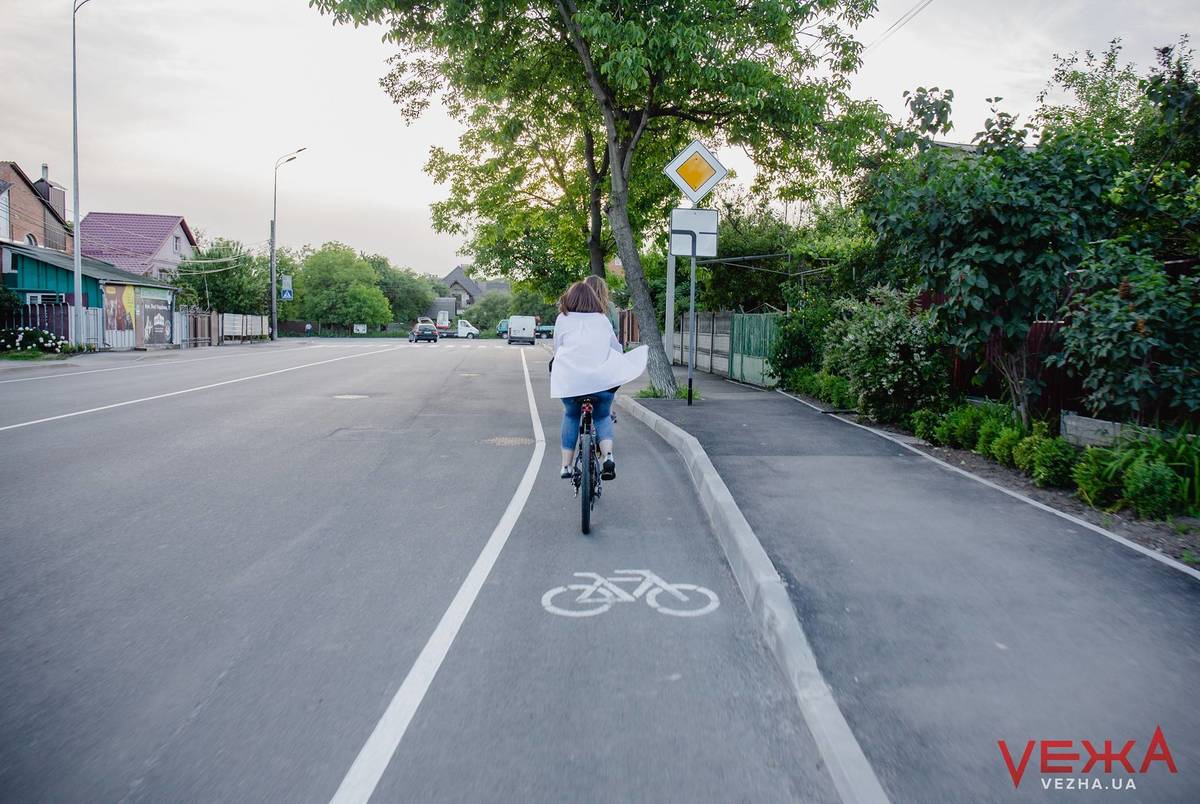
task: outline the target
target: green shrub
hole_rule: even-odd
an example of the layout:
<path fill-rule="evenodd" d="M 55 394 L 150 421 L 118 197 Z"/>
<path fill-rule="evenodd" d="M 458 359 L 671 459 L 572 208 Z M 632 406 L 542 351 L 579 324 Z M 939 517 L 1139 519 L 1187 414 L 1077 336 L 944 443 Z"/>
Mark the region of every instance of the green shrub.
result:
<path fill-rule="evenodd" d="M 836 375 L 821 372 L 821 399 L 836 408 L 841 409 L 853 409 L 856 405 L 856 401 L 852 392 L 850 384 L 846 379 Z"/>
<path fill-rule="evenodd" d="M 1068 487 L 1072 478 L 1072 470 L 1078 455 L 1077 449 L 1061 436 L 1053 438 L 1045 438 L 1040 441 L 1033 452 L 1032 465 L 1032 474 L 1035 484 L 1041 487 Z"/>
<path fill-rule="evenodd" d="M 923 408 L 913 412 L 910 417 L 910 425 L 913 432 L 916 437 L 929 442 L 934 442 L 934 430 L 943 418 L 943 415 L 933 410 Z"/>
<path fill-rule="evenodd" d="M 1155 461 L 1163 463 L 1173 470 L 1181 480 L 1178 488 L 1180 508 L 1200 513 L 1200 436 L 1193 435 L 1189 425 L 1171 434 L 1139 433 L 1122 440 L 1115 449 L 1115 461 L 1125 469 L 1138 461 Z"/>
<path fill-rule="evenodd" d="M 976 445 L 980 428 L 985 418 L 985 411 L 980 406 L 968 404 L 957 409 L 954 426 L 954 438 L 958 446 L 964 449 L 974 449 Z"/>
<path fill-rule="evenodd" d="M 1093 447 L 1086 449 L 1072 470 L 1072 477 L 1075 482 L 1079 496 L 1092 507 L 1101 508 L 1108 506 L 1115 502 L 1121 492 L 1122 480 L 1119 467 L 1114 460 L 1114 451 L 1106 448 Z"/>
<path fill-rule="evenodd" d="M 794 369 L 820 365 L 826 329 L 835 316 L 832 300 L 826 296 L 810 291 L 801 294 L 792 310 L 781 318 L 778 330 L 772 345 L 768 361 L 769 369 L 774 376 L 786 377 Z"/>
<path fill-rule="evenodd" d="M 1013 454 L 1014 449 L 1024 437 L 1022 430 L 1014 425 L 1003 428 L 993 441 L 990 448 L 990 454 L 993 459 L 1002 464 L 1010 466 L 1014 465 Z"/>
<path fill-rule="evenodd" d="M 1180 496 L 1180 478 L 1168 465 L 1158 460 L 1138 460 L 1126 471 L 1123 481 L 1123 497 L 1134 509 L 1140 517 L 1151 519 L 1163 519 L 1175 508 Z"/>
<path fill-rule="evenodd" d="M 949 372 L 942 333 L 933 315 L 927 311 L 915 310 L 915 293 L 880 286 L 870 290 L 867 300 L 843 299 L 836 304 L 842 317 L 831 322 L 825 334 L 823 364 L 825 371 L 847 377 L 850 392 L 860 412 L 880 421 L 902 421 L 914 408 L 942 406 L 949 395 Z"/>
<path fill-rule="evenodd" d="M 979 428 L 978 435 L 974 449 L 976 453 L 986 457 L 990 457 L 991 446 L 995 439 L 1005 427 L 1003 422 L 994 418 L 988 417 L 984 419 Z"/>
<path fill-rule="evenodd" d="M 1032 474 L 1034 457 L 1037 449 L 1042 442 L 1046 440 L 1044 436 L 1033 434 L 1021 439 L 1012 449 L 1012 461 L 1014 466 L 1027 474 Z"/>
<path fill-rule="evenodd" d="M 953 446 L 954 436 L 954 422 L 949 412 L 940 418 L 933 427 L 932 436 L 932 443 L 943 446 Z"/>

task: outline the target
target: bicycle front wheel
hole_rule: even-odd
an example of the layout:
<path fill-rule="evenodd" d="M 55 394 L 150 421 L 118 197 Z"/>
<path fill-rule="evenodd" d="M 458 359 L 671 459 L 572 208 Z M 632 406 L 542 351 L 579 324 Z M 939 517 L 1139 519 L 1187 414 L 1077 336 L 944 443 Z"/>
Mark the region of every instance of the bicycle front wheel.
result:
<path fill-rule="evenodd" d="M 579 493 L 579 497 L 581 504 L 581 531 L 584 535 L 590 533 L 593 487 L 593 461 L 591 457 L 594 449 L 590 433 L 586 433 L 580 436 L 580 446 L 579 455 L 584 456 L 581 462 L 581 479 Z"/>

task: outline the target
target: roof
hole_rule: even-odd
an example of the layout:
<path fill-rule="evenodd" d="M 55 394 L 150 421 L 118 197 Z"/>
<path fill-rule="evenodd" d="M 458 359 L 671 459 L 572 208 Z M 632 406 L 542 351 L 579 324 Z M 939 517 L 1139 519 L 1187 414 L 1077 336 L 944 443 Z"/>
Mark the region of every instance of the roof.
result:
<path fill-rule="evenodd" d="M 448 286 L 455 282 L 459 284 L 473 297 L 477 297 L 483 295 L 483 291 L 475 281 L 468 277 L 462 265 L 456 267 L 440 281 Z"/>
<path fill-rule="evenodd" d="M 9 165 L 17 176 L 27 185 L 32 193 L 37 197 L 40 202 L 67 231 L 68 235 L 70 234 L 70 227 L 66 220 L 53 205 L 36 190 L 35 183 L 24 172 L 16 162 L 7 160 L 0 163 Z"/>
<path fill-rule="evenodd" d="M 190 245 L 195 248 L 197 243 L 184 218 L 179 215 L 91 212 L 80 223 L 82 250 L 85 255 L 103 260 L 124 269 L 140 273 L 150 269 L 149 260 L 158 253 L 177 226 L 182 227 Z"/>
<path fill-rule="evenodd" d="M 81 260 L 81 271 L 85 275 L 106 283 L 117 283 L 177 290 L 175 285 L 142 275 L 123 271 L 109 263 L 84 256 Z M 3 248 L 71 272 L 75 270 L 72 256 L 56 250 L 33 246 L 4 243 Z"/>

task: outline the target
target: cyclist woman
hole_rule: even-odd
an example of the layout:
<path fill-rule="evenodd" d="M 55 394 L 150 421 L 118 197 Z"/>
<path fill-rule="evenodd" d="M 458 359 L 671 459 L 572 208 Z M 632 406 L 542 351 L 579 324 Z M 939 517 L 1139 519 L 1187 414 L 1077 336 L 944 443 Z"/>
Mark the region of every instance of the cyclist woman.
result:
<path fill-rule="evenodd" d="M 610 414 L 617 387 L 635 379 L 645 371 L 648 352 L 647 347 L 641 346 L 627 353 L 623 351 L 607 315 L 605 300 L 585 280 L 573 284 L 560 298 L 554 338 L 555 352 L 551 377 L 551 397 L 561 399 L 565 408 L 561 431 L 562 463 L 561 477 L 570 479 L 582 410 L 582 397 L 591 397 L 594 401 L 592 418 L 604 459 L 601 476 L 605 480 L 615 479 L 615 462 L 613 456 L 613 428 Z"/>

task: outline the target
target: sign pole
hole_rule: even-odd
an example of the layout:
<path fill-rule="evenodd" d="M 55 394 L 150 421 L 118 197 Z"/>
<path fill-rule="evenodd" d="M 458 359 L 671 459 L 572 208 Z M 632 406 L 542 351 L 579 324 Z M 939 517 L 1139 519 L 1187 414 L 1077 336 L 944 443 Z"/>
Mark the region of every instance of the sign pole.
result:
<path fill-rule="evenodd" d="M 696 265 L 696 259 L 693 252 L 690 269 L 689 304 L 689 342 L 688 377 L 688 385 L 687 404 L 691 407 L 693 400 L 693 380 L 696 352 L 696 313 L 695 309 Z"/>
<path fill-rule="evenodd" d="M 667 268 L 665 310 L 664 345 L 668 352 L 669 359 L 673 364 L 674 346 L 675 296 L 676 260 L 668 244 Z"/>

